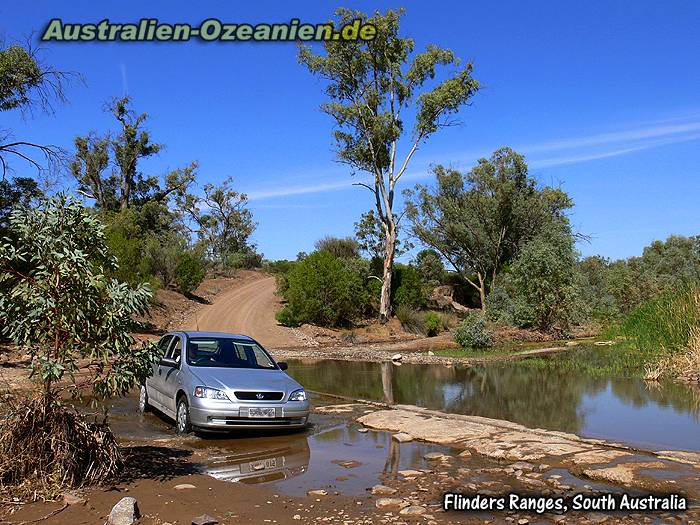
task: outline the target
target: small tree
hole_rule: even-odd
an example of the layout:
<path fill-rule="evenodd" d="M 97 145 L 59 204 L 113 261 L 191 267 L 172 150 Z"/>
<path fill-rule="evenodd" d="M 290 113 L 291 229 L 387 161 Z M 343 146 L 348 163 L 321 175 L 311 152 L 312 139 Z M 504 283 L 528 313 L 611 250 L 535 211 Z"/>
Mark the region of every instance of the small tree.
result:
<path fill-rule="evenodd" d="M 114 262 L 107 250 L 103 224 L 76 201 L 61 195 L 48 200 L 43 200 L 37 208 L 16 208 L 10 218 L 10 230 L 13 236 L 13 243 L 6 239 L 0 248 L 0 311 L 3 333 L 18 345 L 27 349 L 32 356 L 31 377 L 40 383 L 45 410 L 49 411 L 58 397 L 57 385 L 67 376 L 76 395 L 89 385 L 96 396 L 105 397 L 124 394 L 150 373 L 149 349 L 133 350 L 134 340 L 130 333 L 133 315 L 145 313 L 151 294 L 149 287 L 141 285 L 133 289 L 122 283 L 106 277 L 105 272 L 114 269 Z M 87 359 L 87 367 L 91 373 L 88 382 L 77 384 L 74 377 L 80 359 Z"/>
<path fill-rule="evenodd" d="M 546 187 L 539 189 L 534 179 L 528 175 L 528 169 L 523 156 L 509 148 L 500 148 L 488 159 L 480 159 L 476 167 L 465 175 L 454 169 L 437 166 L 435 172 L 437 184 L 435 188 L 419 185 L 412 191 L 407 191 L 409 216 L 414 234 L 423 244 L 436 250 L 479 293 L 482 310 L 486 311 L 486 296 L 496 285 L 497 275 L 518 253 L 522 246 L 551 223 L 565 221 L 564 212 L 573 205 L 567 195 L 562 190 Z"/>
<path fill-rule="evenodd" d="M 360 19 L 376 27 L 376 37 L 370 41 L 327 41 L 323 43 L 325 54 L 316 54 L 307 45 L 300 48 L 299 59 L 311 72 L 327 81 L 326 92 L 331 101 L 322 105 L 322 110 L 334 119 L 338 128 L 335 132 L 338 158 L 356 171 L 368 173 L 372 180 L 368 183 L 357 183 L 369 190 L 382 228 L 384 242 L 382 283 L 379 314 L 382 321 L 386 321 L 392 314 L 391 302 L 392 276 L 395 254 L 398 220 L 394 200 L 397 183 L 405 173 L 412 158 L 419 147 L 436 132 L 454 122 L 451 117 L 479 90 L 479 83 L 471 77 L 473 66 L 469 63 L 449 73 L 447 77 L 431 86 L 439 66 L 457 66 L 459 61 L 451 51 L 431 44 L 424 52 L 413 54 L 414 44 L 412 39 L 399 37 L 399 23 L 402 12 L 389 10 L 384 14 L 377 12 L 371 16 L 353 10 L 341 8 L 336 11 L 339 26 Z M 404 110 L 414 116 L 412 134 L 408 136 Z M 404 154 L 398 152 L 405 139 L 408 148 Z"/>
<path fill-rule="evenodd" d="M 359 257 L 359 245 L 357 241 L 350 237 L 342 238 L 327 236 L 316 241 L 315 246 L 316 251 L 326 251 L 332 254 L 336 257 L 345 259 Z"/>

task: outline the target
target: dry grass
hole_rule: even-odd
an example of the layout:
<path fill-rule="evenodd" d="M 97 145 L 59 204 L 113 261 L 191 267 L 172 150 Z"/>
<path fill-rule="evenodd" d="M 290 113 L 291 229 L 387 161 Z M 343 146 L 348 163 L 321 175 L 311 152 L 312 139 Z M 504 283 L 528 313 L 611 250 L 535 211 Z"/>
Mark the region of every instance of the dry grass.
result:
<path fill-rule="evenodd" d="M 113 434 L 104 421 L 91 423 L 73 410 L 55 404 L 47 411 L 41 398 L 33 398 L 23 400 L 6 407 L 0 432 L 0 491 L 25 499 L 52 498 L 65 489 L 97 484 L 114 477 L 122 466 L 122 457 Z"/>

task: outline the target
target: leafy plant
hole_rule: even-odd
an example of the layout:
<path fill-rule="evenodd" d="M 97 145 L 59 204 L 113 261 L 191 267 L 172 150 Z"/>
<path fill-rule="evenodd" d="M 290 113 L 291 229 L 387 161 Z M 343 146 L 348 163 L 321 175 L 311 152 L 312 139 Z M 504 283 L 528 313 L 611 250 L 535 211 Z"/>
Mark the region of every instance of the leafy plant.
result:
<path fill-rule="evenodd" d="M 424 332 L 425 326 L 424 319 L 420 312 L 406 305 L 399 305 L 396 309 L 395 313 L 396 317 L 400 322 L 404 330 L 412 333 L 421 334 Z"/>
<path fill-rule="evenodd" d="M 438 313 L 434 312 L 429 312 L 425 315 L 424 322 L 424 329 L 427 336 L 432 337 L 438 335 L 443 325 L 442 318 Z"/>
<path fill-rule="evenodd" d="M 284 290 L 280 290 L 288 304 L 277 315 L 277 319 L 280 323 L 290 326 L 296 326 L 307 322 L 325 326 L 347 326 L 360 317 L 368 304 L 368 297 L 363 278 L 356 272 L 352 271 L 344 261 L 325 251 L 320 251 L 312 254 L 295 264 L 286 277 Z"/>
<path fill-rule="evenodd" d="M 14 237 L 13 244 L 5 242 L 0 247 L 0 320 L 4 326 L 3 333 L 19 346 L 26 348 L 33 357 L 31 376 L 40 382 L 47 404 L 56 396 L 54 385 L 67 375 L 74 380 L 78 359 L 89 359 L 89 368 L 92 374 L 88 383 L 95 395 L 107 397 L 125 393 L 149 373 L 149 352 L 139 353 L 132 348 L 135 342 L 130 332 L 133 325 L 132 316 L 145 313 L 151 293 L 149 286 L 142 285 L 132 288 L 105 275 L 115 270 L 115 262 L 107 250 L 103 225 L 77 201 L 60 195 L 51 199 L 43 200 L 37 208 L 16 208 L 10 218 L 10 229 Z"/>
<path fill-rule="evenodd" d="M 175 270 L 175 279 L 179 289 L 182 294 L 187 295 L 191 294 L 204 279 L 206 274 L 203 263 L 200 258 L 188 252 L 184 252 Z"/>
<path fill-rule="evenodd" d="M 493 333 L 486 327 L 486 319 L 482 312 L 471 312 L 454 331 L 453 336 L 454 341 L 464 348 L 471 347 L 479 348 L 490 347 L 493 343 Z"/>

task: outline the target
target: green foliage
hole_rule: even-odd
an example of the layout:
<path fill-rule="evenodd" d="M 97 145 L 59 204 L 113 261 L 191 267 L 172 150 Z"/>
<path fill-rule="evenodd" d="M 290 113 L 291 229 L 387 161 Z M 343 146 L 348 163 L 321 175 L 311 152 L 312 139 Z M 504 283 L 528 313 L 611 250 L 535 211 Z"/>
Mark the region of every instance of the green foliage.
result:
<path fill-rule="evenodd" d="M 513 314 L 515 324 L 522 327 L 530 327 L 545 331 L 563 332 L 568 329 L 576 306 L 575 270 L 577 261 L 573 237 L 567 226 L 559 225 L 548 228 L 524 246 L 521 252 L 510 267 L 510 272 L 504 278 L 505 287 L 514 303 Z"/>
<path fill-rule="evenodd" d="M 420 334 L 424 333 L 425 327 L 424 316 L 418 311 L 406 305 L 398 305 L 395 311 L 395 316 L 400 322 L 404 330 L 411 333 Z"/>
<path fill-rule="evenodd" d="M 262 267 L 265 271 L 276 274 L 284 274 L 288 272 L 292 269 L 296 262 L 284 259 L 280 260 L 273 260 L 275 261 L 267 260 L 264 261 Z"/>
<path fill-rule="evenodd" d="M 442 328 L 443 324 L 441 316 L 435 312 L 429 312 L 425 315 L 424 322 L 424 330 L 426 335 L 430 337 L 435 336 L 439 334 Z"/>
<path fill-rule="evenodd" d="M 660 353 L 664 352 L 675 353 L 688 349 L 690 337 L 700 329 L 700 285 L 696 284 L 682 284 L 667 290 L 663 293 L 645 302 L 630 313 L 621 324 L 621 333 L 633 341 L 640 350 L 653 353 Z"/>
<path fill-rule="evenodd" d="M 31 93 L 42 85 L 43 79 L 43 71 L 35 58 L 29 51 L 18 45 L 12 45 L 0 51 L 0 112 L 28 106 L 31 102 Z"/>
<path fill-rule="evenodd" d="M 304 323 L 312 323 L 322 326 L 348 326 L 361 316 L 368 302 L 367 292 L 362 277 L 342 260 L 325 251 L 313 253 L 297 263 L 287 276 L 285 289 L 280 291 L 288 304 L 277 315 L 278 321 L 291 327 Z"/>
<path fill-rule="evenodd" d="M 134 340 L 130 333 L 133 326 L 132 316 L 144 313 L 151 295 L 149 288 L 143 285 L 132 288 L 107 276 L 115 271 L 115 262 L 108 252 L 103 224 L 76 201 L 60 195 L 49 200 L 44 200 L 35 208 L 15 208 L 10 219 L 10 229 L 14 238 L 12 243 L 4 242 L 0 248 L 0 323 L 4 326 L 3 333 L 20 346 L 26 348 L 33 358 L 31 375 L 41 383 L 47 403 L 56 396 L 52 386 L 66 376 L 73 379 L 79 359 L 90 359 L 92 375 L 89 384 L 97 398 L 124 394 L 150 373 L 150 361 L 156 355 L 150 346 L 134 351 Z"/>
<path fill-rule="evenodd" d="M 442 259 L 437 251 L 430 249 L 425 249 L 418 252 L 412 265 L 415 267 L 424 283 L 431 286 L 436 286 L 441 284 L 445 270 Z"/>
<path fill-rule="evenodd" d="M 419 185 L 412 191 L 407 191 L 409 217 L 413 232 L 423 244 L 437 251 L 481 294 L 482 307 L 488 290 L 494 286 L 494 279 L 517 255 L 525 243 L 532 239 L 550 224 L 566 222 L 564 212 L 573 205 L 567 195 L 560 190 L 547 187 L 539 189 L 535 180 L 530 176 L 523 156 L 509 148 L 500 148 L 488 159 L 480 159 L 476 167 L 464 175 L 455 169 L 438 166 L 434 169 L 437 184 L 435 188 Z"/>
<path fill-rule="evenodd" d="M 316 251 L 326 251 L 338 258 L 350 259 L 359 257 L 359 243 L 354 239 L 350 237 L 342 238 L 327 236 L 316 241 L 315 246 Z"/>
<path fill-rule="evenodd" d="M 424 284 L 417 270 L 411 266 L 396 264 L 392 279 L 392 291 L 393 303 L 398 306 L 407 306 L 413 308 L 419 308 L 425 306 L 426 300 Z"/>
<path fill-rule="evenodd" d="M 465 318 L 455 330 L 453 334 L 454 341 L 464 348 L 472 347 L 477 348 L 483 348 L 490 347 L 493 343 L 493 333 L 487 327 L 485 316 L 480 312 L 472 312 Z"/>
<path fill-rule="evenodd" d="M 191 194 L 178 195 L 178 206 L 182 214 L 186 216 L 195 224 L 197 237 L 202 245 L 206 248 L 208 257 L 213 261 L 225 267 L 259 267 L 262 263 L 262 256 L 255 253 L 255 246 L 248 241 L 258 224 L 253 221 L 252 212 L 247 208 L 248 200 L 246 195 L 233 189 L 233 180 L 230 176 L 219 186 L 208 184 L 204 185 L 204 197 L 198 197 Z"/>
<path fill-rule="evenodd" d="M 175 280 L 179 290 L 182 294 L 187 295 L 191 294 L 204 279 L 206 274 L 203 263 L 200 258 L 189 252 L 184 252 L 175 270 Z"/>
<path fill-rule="evenodd" d="M 354 224 L 355 230 L 355 236 L 360 250 L 372 259 L 378 259 L 383 260 L 385 252 L 385 248 L 386 236 L 384 230 L 384 226 L 374 210 L 370 210 L 362 214 L 359 221 Z M 396 226 L 397 236 L 395 244 L 394 254 L 397 258 L 413 248 L 413 244 L 409 241 L 400 239 L 401 229 L 399 225 Z"/>
<path fill-rule="evenodd" d="M 0 235 L 7 227 L 9 222 L 9 218 L 12 208 L 16 206 L 27 206 L 43 195 L 36 181 L 27 177 L 14 177 L 11 179 L 2 178 L 0 181 Z"/>

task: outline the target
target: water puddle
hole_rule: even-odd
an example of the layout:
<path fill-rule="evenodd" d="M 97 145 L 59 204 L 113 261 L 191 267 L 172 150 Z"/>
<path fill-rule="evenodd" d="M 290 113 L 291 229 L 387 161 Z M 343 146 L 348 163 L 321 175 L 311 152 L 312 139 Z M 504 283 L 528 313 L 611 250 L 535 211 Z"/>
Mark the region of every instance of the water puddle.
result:
<path fill-rule="evenodd" d="M 295 432 L 239 430 L 231 433 L 208 433 L 180 438 L 175 435 L 172 422 L 158 413 L 140 414 L 137 409 L 137 398 L 132 395 L 111 401 L 109 407 L 110 426 L 121 441 L 132 446 L 154 445 L 174 449 L 185 449 L 191 451 L 189 460 L 197 464 L 198 471 L 226 481 L 253 484 L 261 483 L 272 484 L 283 493 L 295 496 L 305 495 L 307 491 L 317 489 L 357 496 L 364 494 L 369 487 L 389 479 L 399 479 L 401 470 L 420 469 L 429 470 L 433 464 L 423 456 L 430 453 L 456 454 L 460 452 L 447 447 L 418 442 L 398 443 L 387 433 L 370 431 L 364 432 L 354 419 L 331 414 L 311 414 L 309 429 Z M 314 395 L 310 398 L 314 406 L 333 404 L 335 400 Z M 477 459 L 479 467 L 494 466 L 493 462 Z"/>
<path fill-rule="evenodd" d="M 689 386 L 668 382 L 650 385 L 641 380 L 626 378 L 604 378 L 563 370 L 544 370 L 512 363 L 505 363 L 467 367 L 452 366 L 356 362 L 329 360 L 290 360 L 288 373 L 312 391 L 401 404 L 410 404 L 453 413 L 482 416 L 516 422 L 532 428 L 542 428 L 575 433 L 582 436 L 616 441 L 651 450 L 671 449 L 700 451 L 700 391 Z"/>

